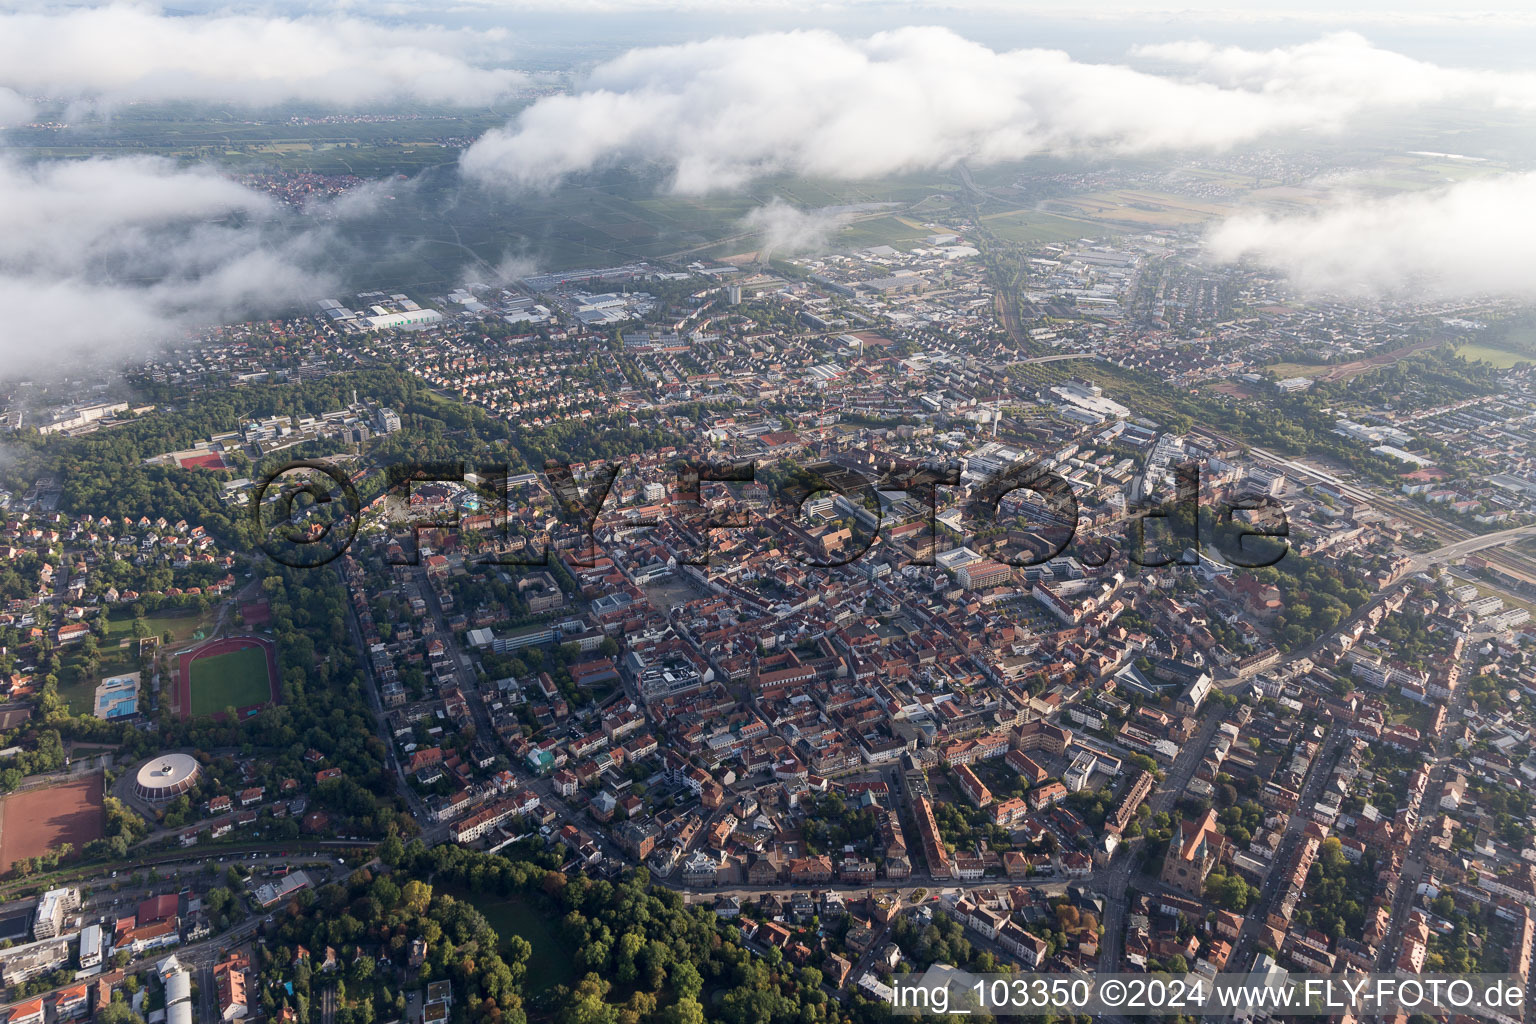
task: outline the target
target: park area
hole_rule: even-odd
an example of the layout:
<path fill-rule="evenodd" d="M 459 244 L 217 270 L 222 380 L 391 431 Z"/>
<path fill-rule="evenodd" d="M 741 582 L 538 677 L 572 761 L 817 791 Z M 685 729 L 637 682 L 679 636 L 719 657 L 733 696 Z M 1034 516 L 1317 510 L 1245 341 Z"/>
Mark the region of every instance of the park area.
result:
<path fill-rule="evenodd" d="M 210 630 L 217 617 L 217 605 L 205 611 L 195 607 L 167 607 L 147 614 L 143 619 L 149 635 L 160 636 L 170 632 L 175 644 L 197 638 L 198 633 Z M 108 613 L 107 637 L 110 642 L 131 638 L 134 619 L 131 609 L 119 606 Z"/>
<path fill-rule="evenodd" d="M 232 707 L 241 718 L 276 700 L 275 665 L 271 642 L 255 638 L 229 638 L 214 641 L 180 655 L 179 673 L 180 683 L 179 705 L 182 717 L 221 717 Z"/>
<path fill-rule="evenodd" d="M 108 612 L 106 636 L 99 644 L 99 661 L 94 671 L 86 671 L 82 649 L 78 644 L 61 650 L 62 662 L 59 674 L 59 693 L 74 715 L 92 715 L 95 710 L 95 690 L 101 679 L 134 671 L 140 667 L 139 646 L 132 634 L 134 618 L 128 607 L 118 607 Z M 179 608 L 172 607 L 153 612 L 144 617 L 149 636 L 160 637 L 170 634 L 172 644 L 181 644 L 201 639 L 203 632 L 211 629 L 216 617 L 216 610 L 201 611 L 195 607 Z"/>
<path fill-rule="evenodd" d="M 1529 352 L 1514 351 L 1484 344 L 1467 343 L 1456 346 L 1456 355 L 1469 361 L 1485 362 L 1498 369 L 1509 369 L 1522 363 L 1536 363 L 1536 355 Z"/>
<path fill-rule="evenodd" d="M 533 992 L 539 993 L 561 984 L 572 985 L 578 978 L 569 944 L 562 939 L 555 924 L 540 913 L 524 899 L 487 900 L 483 897 L 462 893 L 453 893 L 456 897 L 476 906 L 499 936 L 505 952 L 505 945 L 512 935 L 517 935 L 529 942 L 533 951 L 527 966 L 528 984 Z"/>
<path fill-rule="evenodd" d="M 67 842 L 77 853 L 89 842 L 104 835 L 104 809 L 101 773 L 93 773 L 80 779 L 63 784 L 24 790 L 9 794 L 0 800 L 0 873 L 9 871 L 14 863 L 57 850 Z"/>

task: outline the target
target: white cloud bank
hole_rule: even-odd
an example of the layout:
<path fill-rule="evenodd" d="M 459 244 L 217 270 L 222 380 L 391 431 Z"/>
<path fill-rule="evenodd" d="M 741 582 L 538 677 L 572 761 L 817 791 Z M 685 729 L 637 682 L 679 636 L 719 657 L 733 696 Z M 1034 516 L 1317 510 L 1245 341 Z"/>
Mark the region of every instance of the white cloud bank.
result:
<path fill-rule="evenodd" d="M 652 161 L 672 168 L 674 190 L 689 194 L 736 187 L 753 178 L 779 173 L 853 179 L 952 166 L 958 162 L 995 163 L 1044 153 L 1109 155 L 1184 150 L 1218 150 L 1284 130 L 1339 130 L 1357 113 L 1452 99 L 1496 103 L 1536 110 L 1536 74 L 1443 70 L 1374 47 L 1357 35 L 1341 34 L 1291 48 L 1266 51 L 1219 49 L 1193 44 L 1147 49 L 1144 56 L 1177 63 L 1188 72 L 1178 79 L 1119 65 L 1082 63 L 1056 50 L 994 51 L 944 28 L 905 28 L 853 41 L 822 31 L 765 34 L 635 50 L 597 67 L 578 93 L 538 99 L 504 129 L 490 132 L 465 153 L 461 165 L 471 177 L 510 187 L 544 187 L 566 175 L 621 161 Z"/>
<path fill-rule="evenodd" d="M 292 229 L 284 219 L 293 216 L 267 197 L 205 170 L 186 170 L 154 158 L 135 157 L 26 165 L 0 157 L 0 308 L 5 309 L 5 327 L 0 332 L 0 364 L 8 371 L 35 373 L 79 363 L 116 361 L 201 325 L 228 321 L 250 312 L 277 311 L 312 298 L 336 284 L 324 270 L 331 228 Z"/>
<path fill-rule="evenodd" d="M 761 258 L 766 259 L 772 254 L 787 255 L 804 252 L 819 252 L 827 249 L 834 235 L 852 219 L 848 213 L 829 209 L 802 210 L 776 197 L 768 203 L 752 210 L 742 218 L 740 223 L 744 228 L 758 233 L 761 239 Z"/>
<path fill-rule="evenodd" d="M 1522 298 L 1536 297 L 1536 236 L 1528 228 L 1536 217 L 1536 173 L 1521 173 L 1465 182 L 1440 190 L 1372 200 L 1354 199 L 1314 215 L 1278 218 L 1260 214 L 1242 214 L 1221 222 L 1206 235 L 1209 256 L 1227 262 L 1248 259 L 1284 273 L 1300 288 L 1314 292 L 1359 297 L 1411 297 L 1440 298 L 1494 295 Z"/>
<path fill-rule="evenodd" d="M 138 101 L 192 101 L 260 106 L 295 100 L 345 107 L 399 100 L 470 106 L 486 104 L 526 87 L 529 76 L 508 68 L 485 65 L 505 58 L 509 37 L 504 30 L 470 32 L 429 26 L 391 26 L 343 15 L 291 18 L 232 13 L 173 16 L 143 7 L 117 4 L 55 11 L 11 11 L 0 15 L 0 124 L 15 123 L 31 115 L 26 97 L 87 101 L 107 107 Z"/>
<path fill-rule="evenodd" d="M 9 88 L 0 87 L 0 128 L 12 125 L 24 123 L 32 119 L 35 112 L 34 103 Z"/>
<path fill-rule="evenodd" d="M 1373 46 L 1357 33 L 1335 33 L 1307 43 L 1266 50 L 1220 47 L 1197 41 L 1141 46 L 1133 53 L 1184 67 L 1196 80 L 1220 87 L 1268 95 L 1298 97 L 1321 108 L 1331 107 L 1334 119 L 1362 110 L 1465 101 L 1505 108 L 1536 109 L 1536 74 L 1443 67 Z"/>

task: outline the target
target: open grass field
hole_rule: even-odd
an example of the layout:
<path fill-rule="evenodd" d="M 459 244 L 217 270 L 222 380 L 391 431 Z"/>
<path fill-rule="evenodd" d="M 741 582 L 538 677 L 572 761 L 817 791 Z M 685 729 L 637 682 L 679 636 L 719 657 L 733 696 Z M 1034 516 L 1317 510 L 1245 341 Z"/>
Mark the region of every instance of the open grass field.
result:
<path fill-rule="evenodd" d="M 1292 362 L 1278 362 L 1265 367 L 1283 379 L 1291 377 L 1301 376 L 1315 378 L 1321 375 L 1331 368 L 1329 365 L 1317 364 L 1304 364 Z"/>
<path fill-rule="evenodd" d="M 75 647 L 61 659 L 58 690 L 61 698 L 67 702 L 74 715 L 93 715 L 96 685 L 104 678 L 135 671 L 140 667 L 136 648 L 120 649 L 114 645 L 103 644 L 100 649 L 99 666 L 95 673 L 85 673 L 82 669 L 80 651 Z"/>
<path fill-rule="evenodd" d="M 204 614 L 192 608 L 180 609 L 173 608 L 146 615 L 145 622 L 151 634 L 159 637 L 169 630 L 174 636 L 174 643 L 188 643 L 198 630 L 211 628 L 218 614 L 215 608 Z M 133 615 L 130 608 L 118 607 L 109 612 L 107 632 L 109 642 L 132 636 Z"/>
<path fill-rule="evenodd" d="M 1151 228 L 1187 226 L 1204 222 L 1231 213 L 1231 207 L 1215 203 L 1165 193 L 1136 189 L 1119 189 L 1112 191 L 1078 195 L 1051 200 L 1049 205 L 1053 212 L 1086 219 L 1130 226 Z"/>
<path fill-rule="evenodd" d="M 31 789 L 9 794 L 0 800 L 0 872 L 8 871 L 16 861 L 41 855 L 68 842 L 77 853 L 87 843 L 104 835 L 104 812 L 101 774 L 95 773 L 83 778 L 58 785 Z"/>
<path fill-rule="evenodd" d="M 1103 224 L 1032 210 L 1014 210 L 1001 213 L 984 215 L 981 219 L 987 229 L 1003 240 L 1020 243 L 1044 243 L 1105 236 L 1113 232 Z"/>
<path fill-rule="evenodd" d="M 1536 364 L 1536 354 L 1516 352 L 1481 344 L 1470 343 L 1458 345 L 1455 350 L 1457 355 L 1470 361 L 1486 362 L 1499 369 L 1508 369 L 1522 362 Z"/>
<path fill-rule="evenodd" d="M 180 655 L 178 661 L 178 703 L 182 717 L 221 717 L 232 706 L 242 716 L 277 700 L 275 654 L 270 641 L 247 637 L 216 640 Z"/>

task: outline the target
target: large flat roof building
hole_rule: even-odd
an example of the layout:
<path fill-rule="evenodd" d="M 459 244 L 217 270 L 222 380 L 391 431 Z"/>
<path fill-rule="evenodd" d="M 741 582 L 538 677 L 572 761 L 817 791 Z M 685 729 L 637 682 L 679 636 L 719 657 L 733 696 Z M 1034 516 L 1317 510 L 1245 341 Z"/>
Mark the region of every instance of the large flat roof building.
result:
<path fill-rule="evenodd" d="M 34 918 L 33 932 L 36 939 L 46 939 L 59 935 L 62 930 L 65 914 L 80 907 L 79 891 L 71 888 L 57 888 L 45 892 L 38 900 Z"/>
<path fill-rule="evenodd" d="M 443 315 L 439 311 L 428 309 L 417 309 L 403 312 L 385 312 L 367 317 L 370 326 L 375 329 L 414 328 L 429 326 L 444 320 Z"/>
<path fill-rule="evenodd" d="M 92 924 L 83 928 L 80 933 L 78 954 L 81 969 L 87 971 L 101 966 L 103 959 L 103 933 L 100 925 Z"/>

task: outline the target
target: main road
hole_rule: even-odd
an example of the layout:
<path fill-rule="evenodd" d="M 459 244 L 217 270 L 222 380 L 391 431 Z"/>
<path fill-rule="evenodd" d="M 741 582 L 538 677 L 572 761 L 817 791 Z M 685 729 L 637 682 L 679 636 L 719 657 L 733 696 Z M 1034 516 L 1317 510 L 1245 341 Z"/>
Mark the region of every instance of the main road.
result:
<path fill-rule="evenodd" d="M 1432 551 L 1412 557 L 1416 571 L 1434 565 L 1456 560 L 1470 554 L 1526 537 L 1536 536 L 1536 524 L 1466 538 L 1450 543 Z"/>

